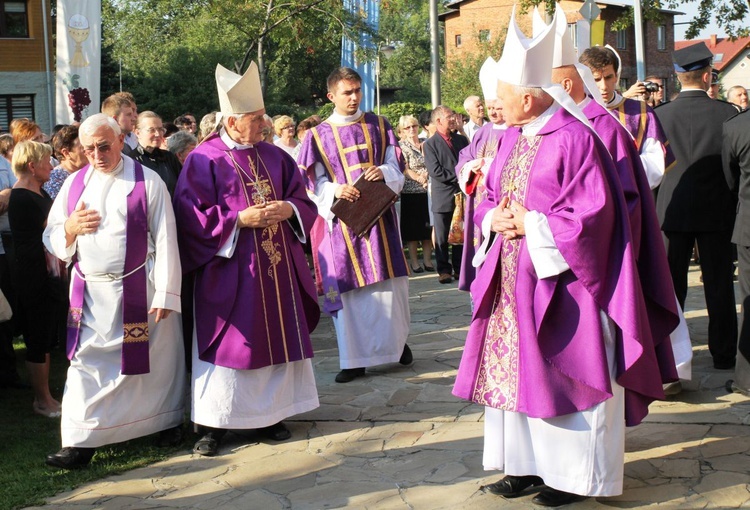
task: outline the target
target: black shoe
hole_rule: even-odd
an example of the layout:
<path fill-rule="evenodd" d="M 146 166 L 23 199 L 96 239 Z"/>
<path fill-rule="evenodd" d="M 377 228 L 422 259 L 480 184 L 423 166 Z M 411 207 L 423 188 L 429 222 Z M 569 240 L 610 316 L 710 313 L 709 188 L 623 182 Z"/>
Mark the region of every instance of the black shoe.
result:
<path fill-rule="evenodd" d="M 557 507 L 579 501 L 585 499 L 585 497 L 579 495 L 560 491 L 549 487 L 544 489 L 532 499 L 533 504 L 549 507 Z"/>
<path fill-rule="evenodd" d="M 730 359 L 732 360 L 714 360 L 714 364 L 713 364 L 715 369 L 723 370 L 727 370 L 735 368 L 736 360 L 734 359 Z"/>
<path fill-rule="evenodd" d="M 537 476 L 517 476 L 507 475 L 506 477 L 492 484 L 485 486 L 488 491 L 494 494 L 509 498 L 514 498 L 520 496 L 527 488 L 544 484 L 542 478 Z"/>
<path fill-rule="evenodd" d="M 160 431 L 157 441 L 157 447 L 173 447 L 178 445 L 182 442 L 183 438 L 183 431 L 182 426 L 179 426 Z"/>
<path fill-rule="evenodd" d="M 435 267 L 430 265 L 425 264 L 424 266 L 424 270 L 428 272 L 435 272 Z"/>
<path fill-rule="evenodd" d="M 350 382 L 356 378 L 361 377 L 365 375 L 365 368 L 356 368 L 352 369 L 343 369 L 337 374 L 335 378 L 335 382 L 340 383 L 345 383 Z"/>
<path fill-rule="evenodd" d="M 88 465 L 95 452 L 95 448 L 64 447 L 58 453 L 47 455 L 45 463 L 50 466 L 69 470 L 82 468 Z"/>
<path fill-rule="evenodd" d="M 204 456 L 214 456 L 217 454 L 220 443 L 227 431 L 223 429 L 209 429 L 209 431 L 200 439 L 194 444 L 193 453 L 194 453 Z"/>
<path fill-rule="evenodd" d="M 414 268 L 412 265 L 411 269 L 412 273 L 417 274 L 423 273 L 424 271 L 424 270 L 421 266 L 417 266 L 417 268 Z"/>
<path fill-rule="evenodd" d="M 411 350 L 407 344 L 405 344 L 402 354 L 400 358 L 399 363 L 403 365 L 408 365 L 412 363 L 413 361 L 413 355 Z"/>
<path fill-rule="evenodd" d="M 258 429 L 258 433 L 264 437 L 271 440 L 278 441 L 285 441 L 291 437 L 291 433 L 287 427 L 281 421 L 279 423 L 266 427 Z"/>
<path fill-rule="evenodd" d="M 439 275 L 439 283 L 442 284 L 450 284 L 453 280 L 451 274 L 445 273 Z"/>

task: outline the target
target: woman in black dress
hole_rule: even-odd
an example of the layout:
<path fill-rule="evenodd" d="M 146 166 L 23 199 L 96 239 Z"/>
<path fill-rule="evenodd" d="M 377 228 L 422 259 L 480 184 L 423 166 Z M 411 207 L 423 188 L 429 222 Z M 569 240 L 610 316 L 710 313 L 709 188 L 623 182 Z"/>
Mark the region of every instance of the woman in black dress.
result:
<path fill-rule="evenodd" d="M 410 266 L 413 273 L 421 273 L 425 271 L 435 271 L 431 261 L 433 247 L 431 239 L 432 228 L 430 222 L 427 193 L 428 181 L 428 175 L 421 150 L 421 142 L 418 137 L 419 124 L 416 118 L 410 115 L 401 116 L 398 124 L 399 142 L 406 165 L 404 187 L 401 193 L 401 221 L 400 225 L 402 241 L 408 248 L 410 261 Z M 424 268 L 419 264 L 418 249 L 420 241 L 423 249 L 423 260 Z"/>
<path fill-rule="evenodd" d="M 12 268 L 14 273 L 17 304 L 16 310 L 26 346 L 26 363 L 34 393 L 33 411 L 48 417 L 60 417 L 60 402 L 52 397 L 49 387 L 50 350 L 54 342 L 55 332 L 53 327 L 54 309 L 52 282 L 48 272 L 42 237 L 52 200 L 41 186 L 49 179 L 52 168 L 50 158 L 52 150 L 48 145 L 32 141 L 25 141 L 16 145 L 13 152 L 12 167 L 18 179 L 12 190 L 9 201 L 8 216 L 14 243 L 14 258 Z"/>

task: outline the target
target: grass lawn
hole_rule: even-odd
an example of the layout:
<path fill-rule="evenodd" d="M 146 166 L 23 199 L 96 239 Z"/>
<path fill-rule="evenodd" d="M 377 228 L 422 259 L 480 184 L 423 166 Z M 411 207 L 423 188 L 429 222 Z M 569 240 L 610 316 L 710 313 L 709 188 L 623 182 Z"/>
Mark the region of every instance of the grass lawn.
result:
<path fill-rule="evenodd" d="M 49 419 L 36 414 L 32 411 L 33 393 L 30 389 L 0 389 L 0 443 L 3 447 L 0 457 L 0 509 L 12 509 L 42 504 L 47 497 L 72 489 L 85 483 L 161 460 L 178 450 L 184 450 L 189 440 L 179 447 L 159 448 L 155 446 L 156 435 L 100 448 L 88 468 L 72 471 L 59 470 L 46 466 L 44 462 L 45 456 L 60 449 L 60 419 Z M 53 352 L 50 379 L 51 392 L 57 398 L 61 400 L 68 364 L 62 348 L 58 346 Z M 25 348 L 21 341 L 15 345 L 18 369 L 24 381 L 28 381 L 24 364 Z"/>

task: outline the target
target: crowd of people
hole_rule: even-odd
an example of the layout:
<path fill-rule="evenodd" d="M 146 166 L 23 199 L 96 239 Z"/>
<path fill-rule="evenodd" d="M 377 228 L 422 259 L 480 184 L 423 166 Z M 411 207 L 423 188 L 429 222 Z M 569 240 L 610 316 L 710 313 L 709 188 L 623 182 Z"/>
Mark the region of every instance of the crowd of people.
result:
<path fill-rule="evenodd" d="M 716 370 L 736 369 L 735 387 L 750 392 L 750 336 L 737 327 L 733 284 L 734 258 L 738 259 L 743 316 L 750 289 L 750 233 L 742 220 L 749 215 L 750 119 L 735 106 L 712 98 L 711 52 L 702 44 L 673 53 L 680 93 L 664 102 L 662 81 L 654 76 L 622 93 L 617 90 L 620 60 L 612 48 L 590 47 L 578 58 L 559 7 L 551 23 L 537 22 L 530 38 L 513 26 L 500 61 L 488 57 L 479 75 L 483 95 L 465 98 L 466 119 L 444 104 L 417 116 L 403 115 L 393 129 L 385 118 L 361 110 L 362 79 L 345 66 L 332 71 L 326 85 L 334 110 L 328 119 L 267 116 L 255 63 L 242 76 L 217 65 L 216 80 L 220 109 L 200 119 L 188 112 L 167 123 L 154 111 L 140 111 L 131 93 L 115 93 L 79 125 L 57 126 L 48 143 L 37 123 L 17 118 L 0 138 L 0 288 L 13 307 L 14 320 L 0 323 L 0 375 L 5 386 L 23 386 L 15 367 L 12 336 L 22 333 L 35 413 L 61 420 L 62 449 L 46 458 L 48 465 L 69 470 L 89 465 L 98 447 L 156 433 L 160 446 L 182 442 L 187 385 L 191 419 L 200 435 L 192 450 L 199 456 L 217 455 L 227 431 L 252 429 L 262 437 L 279 442 L 292 437 L 283 420 L 318 407 L 310 335 L 324 310 L 332 317 L 339 349 L 338 384 L 366 376 L 369 366 L 415 361 L 409 345 L 409 275 L 436 271 L 437 281 L 469 292 L 472 316 L 453 394 L 485 407 L 484 467 L 504 471 L 506 476 L 486 489 L 503 497 L 517 497 L 533 486 L 544 486 L 532 501 L 543 506 L 561 506 L 588 496 L 610 496 L 622 493 L 625 427 L 642 422 L 652 401 L 679 391 L 679 380 L 690 379 L 692 351 L 684 317 L 688 264 L 697 245 L 709 317 L 709 348 Z M 381 210 L 362 234 L 337 215 L 339 201 L 369 203 L 368 194 L 399 194 L 400 203 Z M 49 389 L 50 351 L 63 343 L 70 362 L 62 402 Z M 732 87 L 727 97 L 745 110 L 748 92 Z"/>

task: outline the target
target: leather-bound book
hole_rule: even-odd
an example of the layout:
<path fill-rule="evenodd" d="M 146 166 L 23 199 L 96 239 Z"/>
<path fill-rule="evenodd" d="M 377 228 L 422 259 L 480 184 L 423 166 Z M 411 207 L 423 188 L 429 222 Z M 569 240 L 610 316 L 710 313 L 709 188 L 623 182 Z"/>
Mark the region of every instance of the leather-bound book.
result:
<path fill-rule="evenodd" d="M 330 210 L 359 237 L 363 237 L 380 218 L 398 199 L 398 195 L 386 185 L 384 181 L 369 181 L 364 179 L 362 174 L 352 185 L 360 191 L 360 197 L 353 203 L 343 199 L 336 199 Z"/>

